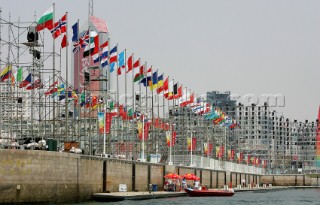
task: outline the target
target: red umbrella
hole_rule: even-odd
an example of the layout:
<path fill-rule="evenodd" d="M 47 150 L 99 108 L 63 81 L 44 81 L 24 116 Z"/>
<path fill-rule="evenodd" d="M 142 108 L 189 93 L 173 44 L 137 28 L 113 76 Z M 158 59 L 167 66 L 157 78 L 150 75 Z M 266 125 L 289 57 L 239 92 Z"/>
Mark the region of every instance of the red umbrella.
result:
<path fill-rule="evenodd" d="M 170 173 L 166 175 L 165 174 L 164 178 L 175 179 L 181 179 L 181 176 L 178 175 L 174 173 Z"/>
<path fill-rule="evenodd" d="M 184 178 L 187 180 L 200 180 L 200 178 L 196 176 L 197 175 L 190 173 L 186 173 L 188 174 L 185 174 L 181 177 Z"/>

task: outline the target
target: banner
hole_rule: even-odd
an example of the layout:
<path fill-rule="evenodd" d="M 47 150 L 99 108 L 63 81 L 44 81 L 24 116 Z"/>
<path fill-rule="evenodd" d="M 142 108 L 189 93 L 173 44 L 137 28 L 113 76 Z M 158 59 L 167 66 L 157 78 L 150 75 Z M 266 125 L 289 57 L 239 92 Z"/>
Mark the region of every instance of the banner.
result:
<path fill-rule="evenodd" d="M 109 134 L 110 132 L 110 130 L 112 122 L 112 117 L 117 115 L 117 113 L 113 112 L 109 113 L 106 113 L 106 117 L 105 115 L 106 119 L 105 123 L 106 129 L 106 134 Z"/>
<path fill-rule="evenodd" d="M 98 121 L 99 129 L 99 133 L 102 134 L 104 133 L 104 112 L 98 112 Z"/>
<path fill-rule="evenodd" d="M 191 138 L 188 138 L 187 141 L 188 147 L 188 151 L 191 151 L 191 148 L 193 152 L 196 148 L 196 139 L 194 136 L 192 139 L 192 149 L 191 146 Z"/>
<path fill-rule="evenodd" d="M 235 150 L 233 148 L 231 151 L 231 160 L 235 160 L 234 159 Z"/>
<path fill-rule="evenodd" d="M 212 147 L 213 147 L 212 143 L 204 143 L 203 147 L 205 156 L 208 156 L 206 157 L 211 156 L 212 151 Z"/>
<path fill-rule="evenodd" d="M 148 136 L 149 128 L 151 124 L 152 123 L 147 122 L 143 123 L 142 122 L 138 122 L 137 124 L 138 128 L 138 136 L 140 140 L 145 139 L 143 140 L 148 140 Z M 142 130 L 144 127 L 144 138 L 142 138 Z"/>
<path fill-rule="evenodd" d="M 224 146 L 220 146 L 219 153 L 219 158 L 223 158 L 224 154 Z"/>
<path fill-rule="evenodd" d="M 167 131 L 166 134 L 167 146 L 170 147 L 170 144 L 172 148 L 175 144 L 176 138 L 176 132 L 175 131 L 173 132 L 172 133 L 172 142 L 170 142 L 171 140 L 171 132 L 169 131 Z"/>

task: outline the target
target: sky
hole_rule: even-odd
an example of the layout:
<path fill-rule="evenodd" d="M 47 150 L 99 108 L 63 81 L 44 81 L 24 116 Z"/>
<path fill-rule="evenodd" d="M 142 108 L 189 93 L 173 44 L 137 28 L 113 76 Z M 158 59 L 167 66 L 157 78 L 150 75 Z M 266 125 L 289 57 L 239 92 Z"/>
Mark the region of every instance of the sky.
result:
<path fill-rule="evenodd" d="M 94 0 L 93 9 L 94 15 L 107 21 L 109 31 L 112 44 L 118 43 L 120 49 L 124 49 L 147 62 L 162 73 L 189 88 L 199 94 L 204 94 L 208 91 L 229 91 L 241 101 L 247 101 L 250 95 L 260 102 L 265 94 L 284 96 L 285 100 L 284 107 L 277 106 L 273 108 L 286 117 L 300 121 L 316 119 L 320 102 L 320 1 L 314 0 L 231 0 L 227 1 L 209 0 L 163 0 L 159 1 L 141 0 Z M 21 20 L 31 21 L 38 18 L 55 2 L 56 18 L 61 17 L 65 12 L 69 12 L 69 25 L 74 23 L 79 19 L 83 23 L 88 17 L 88 0 L 66 1 L 67 0 L 44 1 L 28 0 L 28 5 L 17 0 L 1 0 L 2 18 L 8 18 L 10 12 L 11 20 L 17 20 L 19 16 Z"/>

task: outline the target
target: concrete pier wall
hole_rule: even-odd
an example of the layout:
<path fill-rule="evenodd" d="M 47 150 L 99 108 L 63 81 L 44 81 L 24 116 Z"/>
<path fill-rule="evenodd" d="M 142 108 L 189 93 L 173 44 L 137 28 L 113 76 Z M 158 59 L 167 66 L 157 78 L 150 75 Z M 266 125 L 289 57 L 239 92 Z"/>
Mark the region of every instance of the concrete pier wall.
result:
<path fill-rule="evenodd" d="M 78 155 L 64 153 L 40 151 L 22 150 L 0 150 L 0 203 L 37 202 L 48 202 L 83 201 L 89 199 L 93 193 L 102 191 L 102 185 L 101 181 L 102 175 L 102 164 L 100 160 L 83 159 Z"/>
<path fill-rule="evenodd" d="M 232 185 L 234 188 L 241 184 L 241 180 L 245 179 L 247 184 L 271 184 L 274 186 L 299 186 L 315 184 L 319 184 L 319 179 L 316 181 L 304 175 L 258 175 L 207 169 L 193 167 L 173 166 L 163 164 L 159 164 L 94 157 L 65 153 L 31 150 L 0 150 L 0 203 L 38 203 L 53 202 L 57 203 L 68 202 L 77 202 L 89 200 L 93 193 L 103 192 L 107 191 L 114 192 L 119 192 L 119 184 L 125 184 L 127 187 L 127 191 L 148 191 L 148 184 L 157 185 L 158 190 L 163 190 L 164 180 L 164 175 L 171 171 L 181 175 L 188 173 L 193 173 L 200 177 L 201 184 L 205 185 L 209 188 L 222 188 L 226 185 Z M 188 180 L 187 183 L 192 186 L 194 181 Z"/>

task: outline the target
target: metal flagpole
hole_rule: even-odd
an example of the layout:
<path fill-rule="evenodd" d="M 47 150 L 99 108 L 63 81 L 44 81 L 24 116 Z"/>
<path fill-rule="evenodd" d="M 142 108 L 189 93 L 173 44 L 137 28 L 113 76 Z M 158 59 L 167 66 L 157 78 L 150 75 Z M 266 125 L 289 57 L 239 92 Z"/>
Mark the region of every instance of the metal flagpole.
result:
<path fill-rule="evenodd" d="M 69 114 L 68 109 L 68 95 L 69 91 L 68 76 L 68 49 L 69 47 L 67 42 L 66 49 L 66 84 L 65 101 L 65 120 L 66 122 L 65 127 L 66 139 L 68 139 L 68 132 L 69 134 L 68 127 L 68 118 Z M 68 28 L 68 12 L 66 12 L 66 28 Z M 66 39 L 68 39 L 68 29 L 66 29 Z"/>

